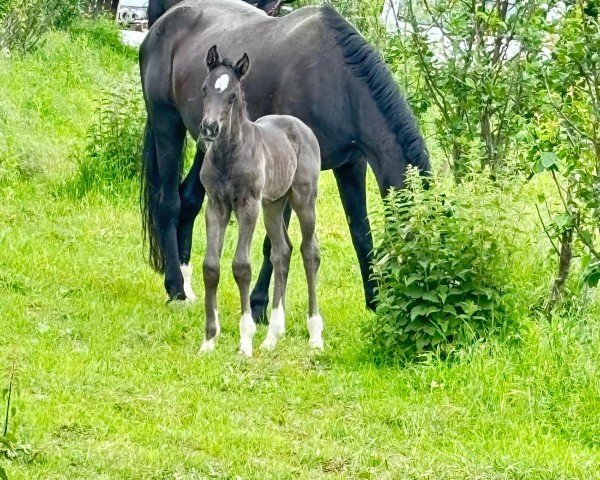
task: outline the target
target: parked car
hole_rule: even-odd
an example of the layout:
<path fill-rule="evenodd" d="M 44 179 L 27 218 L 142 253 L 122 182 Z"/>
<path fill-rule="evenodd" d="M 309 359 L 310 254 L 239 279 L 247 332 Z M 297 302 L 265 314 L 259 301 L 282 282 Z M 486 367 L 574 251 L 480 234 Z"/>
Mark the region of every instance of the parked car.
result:
<path fill-rule="evenodd" d="M 148 28 L 148 0 L 120 0 L 117 8 L 116 21 L 127 28 L 137 30 L 143 30 Z"/>

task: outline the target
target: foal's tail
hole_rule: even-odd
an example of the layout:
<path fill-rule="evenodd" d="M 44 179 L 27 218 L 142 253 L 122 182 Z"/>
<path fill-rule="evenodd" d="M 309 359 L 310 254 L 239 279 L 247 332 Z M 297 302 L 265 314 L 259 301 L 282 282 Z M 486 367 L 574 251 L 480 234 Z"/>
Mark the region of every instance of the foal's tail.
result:
<path fill-rule="evenodd" d="M 160 242 L 157 230 L 158 226 L 157 224 L 160 195 L 160 185 L 157 156 L 154 130 L 151 121 L 147 117 L 145 132 L 141 173 L 140 206 L 141 206 L 143 234 L 144 242 L 148 242 L 149 249 L 148 256 L 151 267 L 158 272 L 163 273 L 165 269 L 165 257 Z"/>

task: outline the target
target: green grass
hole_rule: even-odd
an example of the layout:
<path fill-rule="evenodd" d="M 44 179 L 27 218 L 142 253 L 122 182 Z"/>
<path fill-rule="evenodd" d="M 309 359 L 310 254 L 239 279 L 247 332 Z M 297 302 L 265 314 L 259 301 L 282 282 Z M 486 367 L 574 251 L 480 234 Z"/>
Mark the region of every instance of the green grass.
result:
<path fill-rule="evenodd" d="M 90 195 L 78 202 L 61 193 L 61 183 L 73 175 L 68 153 L 83 145 L 100 85 L 123 82 L 136 67 L 132 56 L 78 37 L 53 34 L 43 49 L 24 59 L 0 59 L 0 90 L 7 93 L 1 104 L 16 124 L 0 124 L 8 151 L 33 154 L 42 174 L 22 175 L 0 187 L 0 390 L 6 386 L 15 365 L 17 392 L 10 428 L 22 444 L 30 444 L 35 454 L 8 461 L 0 457 L 10 479 L 348 479 L 535 479 L 600 478 L 600 331 L 598 302 L 590 304 L 583 314 L 553 320 L 522 319 L 521 338 L 509 344 L 478 344 L 449 364 L 433 358 L 402 368 L 375 368 L 365 353 L 359 327 L 372 316 L 364 310 L 359 273 L 331 172 L 322 175 L 318 230 L 323 258 L 319 288 L 327 348 L 321 356 L 309 352 L 305 321 L 305 288 L 298 248 L 294 250 L 288 301 L 288 334 L 271 354 L 258 351 L 251 361 L 237 356 L 237 293 L 230 269 L 236 232 L 229 228 L 223 260 L 223 278 L 219 294 L 223 327 L 214 355 L 197 356 L 203 324 L 202 301 L 186 308 L 166 308 L 161 278 L 144 263 L 136 198 L 116 202 Z M 199 267 L 204 247 L 202 222 L 198 222 L 192 263 Z M 70 62 L 77 79 L 71 85 L 52 72 L 64 70 L 62 56 Z M 253 266 L 260 265 L 259 241 L 253 248 Z M 202 294 L 200 268 L 196 268 L 194 286 Z M 378 195 L 371 181 L 370 202 L 375 205 Z M 298 246 L 298 226 L 293 222 L 292 239 Z M 256 336 L 256 347 L 267 332 L 262 326 Z"/>

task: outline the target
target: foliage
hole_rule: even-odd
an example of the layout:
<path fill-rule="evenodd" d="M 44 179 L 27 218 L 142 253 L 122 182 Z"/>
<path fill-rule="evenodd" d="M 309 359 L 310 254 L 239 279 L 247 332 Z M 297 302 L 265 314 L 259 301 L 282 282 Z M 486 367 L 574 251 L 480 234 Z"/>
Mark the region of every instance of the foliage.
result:
<path fill-rule="evenodd" d="M 123 43 L 120 34 L 118 27 L 115 22 L 101 17 L 93 21 L 82 21 L 74 22 L 69 29 L 69 31 L 74 39 L 80 40 L 84 39 L 91 46 L 99 48 L 109 48 L 115 53 L 120 55 L 124 58 L 129 58 L 137 62 L 138 54 L 137 50 Z"/>
<path fill-rule="evenodd" d="M 80 21 L 73 25 L 74 32 L 53 31 L 46 35 L 44 43 L 28 55 L 0 56 L 0 139 L 0 186 L 12 184 L 17 181 L 42 176 L 56 177 L 61 175 L 60 164 L 84 147 L 87 127 L 95 121 L 94 110 L 98 103 L 102 89 L 115 85 L 117 89 L 123 78 L 127 78 L 129 83 L 138 83 L 132 77 L 135 59 L 131 49 L 119 50 L 102 41 L 105 37 L 98 34 L 98 29 L 108 30 L 108 22 Z M 112 24 L 112 31 L 117 31 Z"/>
<path fill-rule="evenodd" d="M 458 0 L 447 0 L 432 2 L 425 0 L 408 0 L 406 11 L 400 15 L 398 45 L 402 57 L 415 66 L 421 78 L 418 89 L 411 92 L 411 103 L 421 115 L 432 108 L 435 112 L 433 121 L 436 139 L 444 152 L 455 178 L 459 179 L 472 167 L 490 166 L 495 171 L 504 164 L 510 152 L 519 147 L 519 135 L 536 105 L 534 96 L 539 80 L 535 74 L 542 57 L 541 45 L 545 34 L 547 5 L 531 1 L 514 3 L 509 0 L 466 2 Z"/>
<path fill-rule="evenodd" d="M 68 182 L 67 189 L 78 198 L 92 191 L 110 196 L 133 192 L 132 180 L 139 175 L 139 160 L 141 153 L 144 128 L 144 109 L 139 90 L 131 80 L 104 93 L 95 112 L 96 122 L 89 127 L 84 150 L 74 156 L 77 168 L 76 176 Z"/>
<path fill-rule="evenodd" d="M 545 216 L 549 216 L 551 220 L 540 219 L 546 223 L 546 231 L 559 258 L 559 266 L 549 307 L 559 304 L 573 256 L 581 255 L 584 278 L 589 286 L 596 286 L 600 278 L 600 239 L 598 235 L 598 224 L 600 217 L 600 111 L 600 24 L 597 15 L 589 16 L 591 2 L 578 2 L 568 9 L 563 19 L 551 23 L 552 42 L 549 46 L 552 56 L 552 62 L 545 65 L 542 71 L 544 83 L 538 97 L 540 101 L 539 111 L 526 139 L 531 146 L 530 157 L 534 174 L 549 172 L 554 184 L 554 192 L 548 192 L 542 199 L 542 205 L 546 207 Z M 550 194 L 559 200 L 558 208 L 547 207 Z"/>
<path fill-rule="evenodd" d="M 492 339 L 456 353 L 453 363 L 433 358 L 402 368 L 375 367 L 358 356 L 363 346 L 356 319 L 372 316 L 364 310 L 359 271 L 333 175 L 326 171 L 320 178 L 317 226 L 323 259 L 319 275 L 320 306 L 325 320 L 325 354 L 315 356 L 307 351 L 305 279 L 299 250 L 292 258 L 287 303 L 288 333 L 276 352 L 264 352 L 248 362 L 237 357 L 238 317 L 237 287 L 231 274 L 223 274 L 220 310 L 224 328 L 213 356 L 198 358 L 202 304 L 176 309 L 164 308 L 162 281 L 143 262 L 138 207 L 127 203 L 83 202 L 55 193 L 56 184 L 74 174 L 68 153 L 83 149 L 101 86 L 129 83 L 136 61 L 83 36 L 52 32 L 44 45 L 25 57 L 0 58 L 2 105 L 7 122 L 0 125 L 10 152 L 30 150 L 47 175 L 20 177 L 1 185 L 0 220 L 0 362 L 16 353 L 22 370 L 17 433 L 42 454 L 34 461 L 13 460 L 3 464 L 12 480 L 46 479 L 151 478 L 189 479 L 206 478 L 290 478 L 324 480 L 339 478 L 539 479 L 596 478 L 600 469 L 600 353 L 599 302 L 594 291 L 585 315 L 557 317 L 551 325 L 519 314 L 521 342 L 508 344 Z M 516 186 L 524 197 L 503 194 L 498 201 L 516 208 L 515 223 L 524 224 L 534 240 L 539 226 L 533 222 L 535 192 L 547 186 L 545 175 Z M 511 283 L 520 291 L 546 283 L 546 267 L 539 273 L 547 252 L 534 242 L 526 257 L 515 258 Z M 192 263 L 201 266 L 204 241 L 203 228 L 197 223 Z M 231 261 L 235 251 L 235 236 L 224 241 L 224 261 Z M 253 268 L 258 268 L 262 257 L 260 240 L 252 249 Z M 369 177 L 369 201 L 381 204 L 376 185 Z M 296 245 L 300 238 L 299 223 L 292 221 L 289 234 Z M 194 288 L 201 289 L 201 276 L 197 267 Z M 537 290 L 527 299 L 536 304 Z"/>
<path fill-rule="evenodd" d="M 19 53 L 26 53 L 37 47 L 47 32 L 54 28 L 67 29 L 81 14 L 81 0 L 5 0 L 0 7 L 0 50 Z"/>
<path fill-rule="evenodd" d="M 515 212 L 501 201 L 494 187 L 482 176 L 463 183 L 460 190 L 451 188 L 435 180 L 426 191 L 422 186 L 420 179 L 410 174 L 406 190 L 392 193 L 385 204 L 383 229 L 377 233 L 377 245 L 375 249 L 374 276 L 378 284 L 377 301 L 377 319 L 366 328 L 374 357 L 382 361 L 393 361 L 411 359 L 427 351 L 434 350 L 445 354 L 504 329 L 510 320 L 503 297 L 511 287 L 509 269 L 516 235 L 513 217 Z"/>
<path fill-rule="evenodd" d="M 2 400 L 5 405 L 5 409 L 3 413 L 2 429 L 0 432 L 0 456 L 9 459 L 13 459 L 27 457 L 34 455 L 31 446 L 19 443 L 15 434 L 15 417 L 17 413 L 16 401 L 17 391 L 17 380 L 15 376 L 15 367 L 14 362 L 7 387 L 2 390 Z M 0 468 L 0 478 L 1 480 L 3 471 L 6 479 L 6 473 Z"/>

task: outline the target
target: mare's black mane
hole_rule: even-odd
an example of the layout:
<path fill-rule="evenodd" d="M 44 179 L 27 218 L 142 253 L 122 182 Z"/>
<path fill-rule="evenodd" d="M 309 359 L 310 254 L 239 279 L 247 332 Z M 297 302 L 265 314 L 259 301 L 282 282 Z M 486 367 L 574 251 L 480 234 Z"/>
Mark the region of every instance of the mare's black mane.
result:
<path fill-rule="evenodd" d="M 429 155 L 423 139 L 420 133 L 415 119 L 405 99 L 401 94 L 388 68 L 379 55 L 371 48 L 360 34 L 342 17 L 330 6 L 324 6 L 322 15 L 326 25 L 334 31 L 336 41 L 342 48 L 346 62 L 357 77 L 361 78 L 369 88 L 379 110 L 387 121 L 395 135 L 396 139 L 409 163 L 425 172 L 430 170 Z"/>

